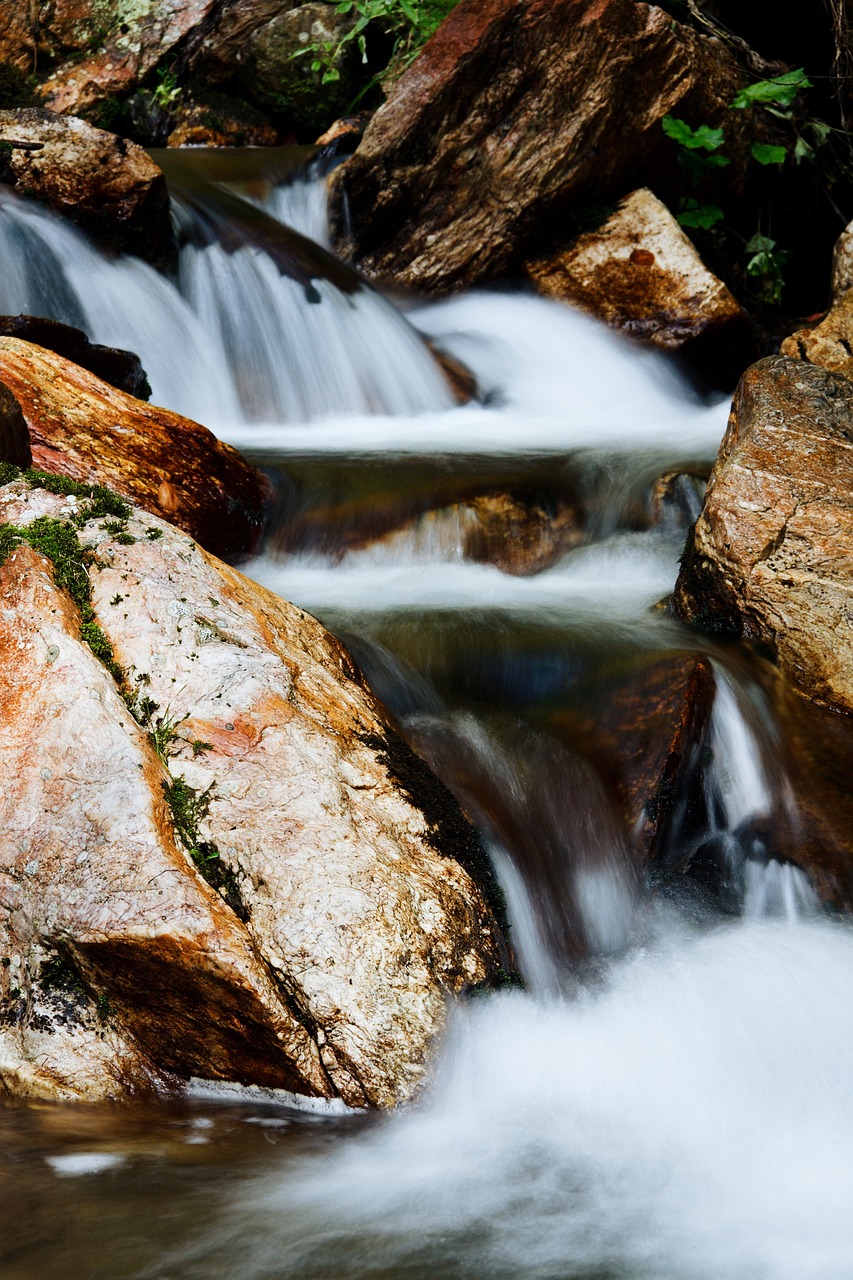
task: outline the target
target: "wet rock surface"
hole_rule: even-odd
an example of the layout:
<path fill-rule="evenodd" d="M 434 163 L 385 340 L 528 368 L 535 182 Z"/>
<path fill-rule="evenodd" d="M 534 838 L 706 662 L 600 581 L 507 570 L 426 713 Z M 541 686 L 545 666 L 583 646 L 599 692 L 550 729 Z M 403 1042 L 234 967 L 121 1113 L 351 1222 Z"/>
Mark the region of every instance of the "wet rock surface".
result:
<path fill-rule="evenodd" d="M 131 397 L 60 355 L 19 339 L 0 337 L 0 377 L 19 402 L 29 431 L 33 461 L 38 468 L 87 483 L 106 484 L 156 514 L 164 515 L 218 555 L 233 559 L 249 554 L 257 546 L 262 529 L 268 492 L 264 477 L 199 423 Z"/>
<path fill-rule="evenodd" d="M 690 799 L 690 775 L 697 770 L 698 755 L 709 724 L 715 692 L 715 677 L 709 660 L 693 654 L 672 654 L 663 656 L 653 655 L 633 664 L 617 679 L 611 671 L 604 687 L 590 687 L 572 712 L 557 713 L 552 725 L 568 743 L 582 749 L 620 805 L 631 853 L 645 872 L 666 853 L 669 829 L 677 815 L 684 824 L 684 808 Z"/>
<path fill-rule="evenodd" d="M 29 432 L 21 407 L 9 388 L 0 382 L 0 461 L 22 468 L 30 467 L 32 460 Z"/>
<path fill-rule="evenodd" d="M 723 46 L 681 27 L 663 10 L 631 0 L 536 0 L 521 6 L 514 0 L 462 0 L 374 116 L 357 151 L 332 178 L 332 221 L 339 250 L 370 276 L 426 291 L 448 291 L 499 275 L 522 256 L 530 257 L 554 240 L 562 211 L 573 201 L 621 196 L 642 165 L 649 170 L 670 151 L 659 122 L 665 114 L 695 111 L 698 119 L 714 124 L 726 117 L 734 182 L 741 171 L 739 135 L 743 125 L 725 107 L 740 82 L 735 63 Z"/>
<path fill-rule="evenodd" d="M 769 647 L 783 673 L 810 699 L 847 711 L 853 710 L 853 650 L 850 639 L 851 530 L 853 383 L 821 368 L 785 357 L 770 357 L 747 370 L 736 393 L 728 428 L 711 476 L 703 510 L 688 543 L 673 598 L 676 613 L 707 631 L 744 637 Z"/>
<path fill-rule="evenodd" d="M 43 1096 L 116 1096 L 191 1075 L 276 1085 L 297 1092 L 341 1097 L 355 1105 L 390 1105 L 418 1088 L 431 1042 L 444 1023 L 446 995 L 491 978 L 499 963 L 499 932 L 484 898 L 453 854 L 467 855 L 459 834 L 468 830 L 448 794 L 397 738 L 343 649 L 317 622 L 208 556 L 185 535 L 139 511 L 125 517 L 120 534 L 103 518 L 86 519 L 86 502 L 27 488 L 20 480 L 1 491 L 8 539 L 42 536 L 45 518 L 72 526 L 93 556 L 89 576 L 93 616 L 124 672 L 126 697 L 92 651 L 93 634 L 54 579 L 49 561 L 28 545 L 13 545 L 1 574 L 4 603 L 0 645 L 21 655 L 4 666 L 7 748 L 4 755 L 3 924 L 7 949 L 26 970 L 25 980 L 4 992 L 6 1023 L 0 1030 L 0 1073 L 8 1090 Z M 32 1031 L 32 1017 L 14 1004 L 55 954 L 68 963 L 82 992 L 80 1023 Z M 208 882 L 215 861 L 231 880 L 218 893 Z M 34 749 L 30 714 L 49 725 Z"/>
<path fill-rule="evenodd" d="M 694 246 L 665 205 L 645 187 L 632 193 L 619 203 L 611 216 L 596 230 L 581 236 L 565 251 L 526 263 L 526 271 L 540 293 L 572 304 L 630 336 L 666 350 L 676 350 L 690 340 L 734 322 L 744 322 L 744 314 L 729 289 L 706 268 Z"/>
<path fill-rule="evenodd" d="M 148 400 L 152 391 L 140 360 L 134 353 L 90 342 L 84 331 L 50 319 L 25 315 L 12 316 L 0 316 L 0 336 L 16 338 L 43 347 L 88 370 L 104 381 L 138 399 Z"/>
<path fill-rule="evenodd" d="M 0 156 L 0 181 L 28 199 L 34 199 L 70 219 L 108 251 L 133 254 L 157 265 L 165 264 L 173 250 L 168 194 L 163 174 L 140 146 L 79 120 L 36 108 L 0 112 L 0 141 L 6 136 L 25 142 L 41 144 L 37 150 L 14 149 Z"/>

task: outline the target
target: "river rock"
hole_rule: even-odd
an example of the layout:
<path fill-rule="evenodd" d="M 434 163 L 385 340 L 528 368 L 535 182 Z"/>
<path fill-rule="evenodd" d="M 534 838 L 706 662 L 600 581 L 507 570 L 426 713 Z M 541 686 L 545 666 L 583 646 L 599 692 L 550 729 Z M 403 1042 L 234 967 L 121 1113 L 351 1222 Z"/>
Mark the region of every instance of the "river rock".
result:
<path fill-rule="evenodd" d="M 853 223 L 849 223 L 838 239 L 834 248 L 832 262 L 831 287 L 833 304 L 838 304 L 853 284 Z"/>
<path fill-rule="evenodd" d="M 853 572 L 853 471 L 850 442 L 853 426 L 853 383 L 822 368 L 785 357 L 770 357 L 749 368 L 737 389 L 728 427 L 709 482 L 704 506 L 687 546 L 672 601 L 677 614 L 708 631 L 743 636 L 769 648 L 783 672 L 805 696 L 835 708 L 853 711 L 853 643 L 851 627 L 850 583 Z"/>
<path fill-rule="evenodd" d="M 22 468 L 28 468 L 32 461 L 29 432 L 20 405 L 8 387 L 0 382 L 0 461 Z"/>
<path fill-rule="evenodd" d="M 786 338 L 782 343 L 780 349 L 781 354 L 811 363 L 848 378 L 853 378 L 853 294 L 842 290 L 840 296 L 824 319 L 813 328 L 800 330 Z"/>
<path fill-rule="evenodd" d="M 675 350 L 701 335 L 745 319 L 741 307 L 725 285 L 706 268 L 694 246 L 665 205 L 646 187 L 627 195 L 598 229 L 583 235 L 563 251 L 527 262 L 526 271 L 540 293 L 572 304 L 630 336 L 666 350 Z"/>
<path fill-rule="evenodd" d="M 206 24 L 210 23 L 222 7 L 222 0 L 136 0 L 130 5 L 95 6 L 85 0 L 57 0 L 48 7 L 46 36 L 53 42 L 53 60 L 60 63 L 44 83 L 42 92 L 46 105 L 61 114 L 82 114 L 112 96 L 126 96 L 144 80 L 177 46 L 195 34 L 200 38 Z"/>
<path fill-rule="evenodd" d="M 665 857 L 669 827 L 676 813 L 684 827 L 684 810 L 690 799 L 691 775 L 696 772 L 697 754 L 707 732 L 715 694 L 715 679 L 711 665 L 705 657 L 689 654 L 649 655 L 633 662 L 628 671 L 610 672 L 581 694 L 575 708 L 554 715 L 553 725 L 568 744 L 588 756 L 616 799 L 622 814 L 628 842 L 639 867 L 646 872 Z"/>
<path fill-rule="evenodd" d="M 472 835 L 446 792 L 396 736 L 343 648 L 314 620 L 215 560 L 179 531 L 141 511 L 131 512 L 119 534 L 107 520 L 85 519 L 85 504 L 14 483 L 1 492 L 7 520 L 25 527 L 41 516 L 72 522 L 95 557 L 90 579 L 95 617 L 125 673 L 124 691 L 81 641 L 76 609 L 53 584 L 47 561 L 28 547 L 12 550 L 0 580 L 4 593 L 0 642 L 14 659 L 2 664 L 8 735 L 3 757 L 5 805 L 0 911 L 11 956 L 27 969 L 27 990 L 46 982 L 44 965 L 54 954 L 69 964 L 82 993 L 69 1026 L 48 1011 L 31 1037 L 31 1015 L 9 989 L 0 1030 L 0 1065 L 8 1089 L 49 1095 L 121 1096 L 146 1084 L 196 1076 L 270 1085 L 362 1105 L 389 1106 L 422 1083 L 428 1051 L 444 1022 L 447 996 L 496 974 L 500 935 L 484 897 L 453 854 L 464 856 Z M 200 873 L 214 861 L 231 882 L 218 895 Z M 166 809 L 164 785 L 182 790 L 184 809 Z M 105 1049 L 95 1020 L 100 1009 L 111 1038 Z"/>
<path fill-rule="evenodd" d="M 244 103 L 202 90 L 188 95 L 182 95 L 173 114 L 172 128 L 167 140 L 167 146 L 171 148 L 189 146 L 216 148 L 227 147 L 272 147 L 278 142 L 278 131 L 268 119 Z"/>
<path fill-rule="evenodd" d="M 0 112 L 0 142 L 5 135 L 20 141 L 42 144 L 34 152 L 17 148 L 6 154 L 0 153 L 0 181 L 27 198 L 41 202 L 73 222 L 111 251 L 133 254 L 161 266 L 173 251 L 168 192 L 163 174 L 140 146 L 74 118 L 66 118 L 34 108 Z"/>
<path fill-rule="evenodd" d="M 324 69 L 312 70 L 314 55 L 304 52 L 312 45 L 336 47 L 355 22 L 352 15 L 339 14 L 333 5 L 315 1 L 295 6 L 279 3 L 242 0 L 223 8 L 220 19 L 188 62 L 192 73 L 206 81 L 227 84 L 309 140 L 320 130 L 329 126 L 351 101 L 357 86 L 355 76 L 359 61 L 355 41 L 345 47 L 331 62 L 338 78 L 323 83 Z"/>
<path fill-rule="evenodd" d="M 337 247 L 368 275 L 421 290 L 446 291 L 498 276 L 521 258 L 537 256 L 556 239 L 563 212 L 574 201 L 622 196 L 640 168 L 672 171 L 672 151 L 659 122 L 669 112 L 700 123 L 726 124 L 727 151 L 736 161 L 726 173 L 735 183 L 742 172 L 743 114 L 726 110 L 741 78 L 734 59 L 722 45 L 681 26 L 664 10 L 631 0 L 461 0 L 373 118 L 357 151 L 331 179 L 331 214 Z"/>
<path fill-rule="evenodd" d="M 218 555 L 236 559 L 255 551 L 261 535 L 268 492 L 267 481 L 232 448 L 219 441 L 207 428 L 172 412 L 135 399 L 58 354 L 16 338 L 0 337 L 0 377 L 19 403 L 28 427 L 34 466 L 87 483 L 105 484 L 152 512 L 164 515 Z"/>
<path fill-rule="evenodd" d="M 139 357 L 131 352 L 90 342 L 85 333 L 81 330 L 51 319 L 26 315 L 0 316 L 0 336 L 17 338 L 50 350 L 93 373 L 102 380 L 136 398 L 146 400 L 150 398 L 151 389 Z"/>

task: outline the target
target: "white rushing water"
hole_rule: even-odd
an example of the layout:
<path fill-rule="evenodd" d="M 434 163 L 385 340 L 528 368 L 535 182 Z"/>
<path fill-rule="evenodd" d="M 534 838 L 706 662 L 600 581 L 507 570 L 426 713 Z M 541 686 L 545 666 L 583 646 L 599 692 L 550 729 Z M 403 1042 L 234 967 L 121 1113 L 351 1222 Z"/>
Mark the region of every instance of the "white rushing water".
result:
<path fill-rule="evenodd" d="M 464 801 L 486 834 L 509 905 L 512 939 L 528 990 L 472 999 L 456 1009 L 427 1094 L 380 1123 L 293 1151 L 271 1146 L 263 1170 L 238 1187 L 234 1169 L 206 1180 L 181 1162 L 192 1227 L 165 1254 L 157 1242 L 130 1275 L 149 1280 L 420 1280 L 424 1277 L 528 1280 L 848 1280 L 853 1273 L 853 1094 L 853 932 L 817 918 L 816 897 L 803 871 L 758 849 L 758 831 L 791 806 L 764 706 L 714 653 L 716 691 L 702 775 L 707 816 L 697 840 L 718 840 L 730 865 L 740 919 L 683 911 L 646 890 L 594 766 L 550 734 L 550 715 L 597 666 L 618 671 L 638 651 L 684 652 L 702 644 L 650 609 L 672 590 L 680 537 L 617 518 L 538 574 L 522 578 L 466 559 L 464 514 L 442 524 L 417 524 L 385 545 L 283 554 L 274 543 L 247 569 L 256 579 L 363 640 L 399 700 L 407 731 L 435 766 L 470 778 Z M 531 297 L 480 293 L 400 314 L 375 294 L 348 296 L 321 282 L 313 303 L 256 248 L 187 247 L 174 284 L 135 261 L 108 261 L 57 220 L 4 195 L 0 197 L 0 312 L 33 311 L 84 326 L 90 337 L 140 353 L 158 400 L 204 421 L 304 494 L 337 466 L 357 485 L 356 464 L 381 469 L 392 497 L 402 459 L 453 469 L 474 458 L 525 463 L 534 453 L 618 493 L 685 463 L 710 463 L 725 425 L 726 404 L 702 405 L 666 361 L 634 347 L 559 305 Z M 62 1186 L 119 1177 L 133 1162 L 88 1147 L 43 1157 Z M 412 325 L 466 363 L 477 376 L 482 403 L 456 408 Z M 321 239 L 324 219 L 316 182 L 270 194 L 264 208 Z M 127 1182 L 138 1203 L 125 1234 L 156 1232 L 155 1193 Z M 85 1230 L 105 1230 L 95 1187 Z M 251 1123 L 287 1126 L 288 1120 L 251 1116 Z"/>

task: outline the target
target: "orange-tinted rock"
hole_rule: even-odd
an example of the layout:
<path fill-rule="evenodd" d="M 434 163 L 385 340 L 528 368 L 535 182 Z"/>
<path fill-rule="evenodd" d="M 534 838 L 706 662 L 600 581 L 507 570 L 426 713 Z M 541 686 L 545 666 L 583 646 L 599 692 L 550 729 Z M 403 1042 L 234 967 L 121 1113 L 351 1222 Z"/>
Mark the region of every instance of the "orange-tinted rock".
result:
<path fill-rule="evenodd" d="M 136 0 L 128 12 L 124 6 L 108 6 L 104 17 L 99 9 L 97 20 L 90 0 L 57 0 L 51 22 L 51 33 L 60 51 L 85 52 L 83 57 L 73 56 L 59 66 L 45 81 L 42 93 L 47 106 L 62 114 L 84 113 L 107 97 L 129 93 L 180 43 L 196 32 L 201 36 L 205 25 L 221 7 L 221 0 Z"/>
<path fill-rule="evenodd" d="M 554 724 L 569 742 L 587 755 L 617 796 L 634 856 L 645 867 L 659 855 L 666 839 L 668 825 L 676 809 L 685 805 L 690 771 L 695 768 L 695 753 L 707 731 L 716 685 L 712 668 L 707 659 L 689 653 L 650 657 L 631 666 L 630 671 L 588 691 L 589 711 L 584 710 L 584 699 L 575 710 L 554 716 Z"/>
<path fill-rule="evenodd" d="M 356 153 L 332 176 L 332 214 L 338 248 L 369 276 L 424 290 L 447 291 L 494 277 L 553 240 L 563 212 L 574 199 L 621 196 L 641 167 L 671 168 L 672 149 L 659 124 L 667 112 L 726 127 L 729 153 L 736 159 L 726 177 L 736 182 L 741 172 L 743 121 L 725 107 L 741 81 L 734 59 L 723 46 L 679 25 L 664 10 L 628 0 L 461 0 L 375 114 Z"/>
<path fill-rule="evenodd" d="M 142 147 L 74 118 L 64 118 L 39 108 L 0 112 L 0 142 L 4 135 L 43 145 L 36 151 L 14 150 L 0 158 L 0 181 L 26 197 L 43 203 L 73 222 L 109 250 L 133 254 L 160 265 L 167 260 L 173 248 L 168 193 L 163 175 Z"/>
<path fill-rule="evenodd" d="M 0 338 L 0 377 L 18 401 L 29 429 L 34 466 L 49 472 L 66 475 L 83 482 L 105 484 L 151 512 L 164 515 L 217 554 L 229 558 L 243 557 L 255 550 L 261 534 L 268 491 L 266 480 L 232 448 L 220 442 L 207 428 L 171 412 L 132 398 L 57 354 L 15 338 Z"/>
<path fill-rule="evenodd" d="M 223 95 L 210 102 L 194 93 L 188 100 L 180 99 L 174 115 L 174 124 L 166 145 L 171 148 L 188 146 L 203 147 L 272 147 L 278 142 L 278 131 L 268 119 L 240 104 L 230 105 Z"/>
<path fill-rule="evenodd" d="M 26 991 L 36 988 L 52 953 L 69 962 L 81 988 L 79 1029 L 38 1026 L 19 1006 L 21 986 L 1 990 L 0 1077 L 15 1094 L 118 1096 L 169 1077 L 229 1078 L 385 1107 L 411 1095 L 423 1081 L 429 1050 L 445 1021 L 447 996 L 495 976 L 500 954 L 499 931 L 485 898 L 458 858 L 478 876 L 481 852 L 450 795 L 398 739 L 342 647 L 315 621 L 209 556 L 175 528 L 136 510 L 118 534 L 107 520 L 86 519 L 86 499 L 66 499 L 17 482 L 0 491 L 6 520 L 20 529 L 43 515 L 71 524 L 95 560 L 90 576 L 95 615 L 124 670 L 133 719 L 111 676 L 81 641 L 77 610 L 53 585 L 47 564 L 27 547 L 13 548 L 0 577 L 5 593 L 0 624 L 5 741 L 0 769 L 5 817 L 0 852 L 0 943 L 26 968 Z M 164 805 L 164 785 L 184 788 L 194 827 Z M 218 896 L 188 854 L 228 875 Z M 108 1007 L 110 1040 L 104 1047 L 96 1035 L 97 1012 Z M 35 1009 L 48 1020 L 48 996 Z M 55 1035 L 49 1054 L 42 1033 Z"/>
<path fill-rule="evenodd" d="M 37 63 L 37 34 L 38 26 L 31 4 L 8 3 L 0 6 L 0 61 L 10 64 L 26 75 L 30 75 L 35 70 Z"/>
<path fill-rule="evenodd" d="M 745 318 L 741 308 L 726 286 L 706 268 L 695 248 L 665 205 L 644 187 L 628 195 L 597 230 L 580 236 L 567 250 L 526 263 L 526 270 L 540 293 L 571 303 L 632 337 L 672 351 L 707 332 Z"/>
<path fill-rule="evenodd" d="M 83 331 L 50 319 L 25 315 L 0 316 L 0 336 L 17 338 L 48 349 L 88 370 L 111 385 L 138 399 L 148 400 L 152 391 L 138 356 L 131 352 L 98 344 L 91 343 Z"/>
<path fill-rule="evenodd" d="M 673 599 L 677 613 L 706 630 L 741 635 L 769 646 L 783 672 L 806 697 L 848 711 L 853 710 L 853 637 L 850 590 L 853 579 L 853 383 L 816 366 L 784 357 L 771 357 L 756 364 L 741 378 L 727 429 L 709 484 L 703 510 L 688 541 Z"/>
<path fill-rule="evenodd" d="M 111 676 L 81 640 L 78 610 L 53 582 L 50 564 L 29 547 L 18 547 L 0 570 L 0 695 L 4 710 L 4 746 L 0 763 L 0 956 L 0 1081 L 12 1094 L 41 1097 L 116 1097 L 166 1084 L 171 1074 L 259 1083 L 319 1095 L 329 1091 L 314 1043 L 289 1008 L 271 970 L 257 957 L 249 932 L 195 870 L 187 855 L 177 847 L 162 789 L 165 770 L 125 706 Z M 17 485 L 4 490 L 4 515 L 24 524 L 37 513 L 61 511 L 63 499 L 28 500 Z"/>
<path fill-rule="evenodd" d="M 853 379 L 853 294 L 842 289 L 840 297 L 827 315 L 816 327 L 797 331 L 782 342 L 780 350 L 781 354 L 819 366 L 849 379 Z"/>

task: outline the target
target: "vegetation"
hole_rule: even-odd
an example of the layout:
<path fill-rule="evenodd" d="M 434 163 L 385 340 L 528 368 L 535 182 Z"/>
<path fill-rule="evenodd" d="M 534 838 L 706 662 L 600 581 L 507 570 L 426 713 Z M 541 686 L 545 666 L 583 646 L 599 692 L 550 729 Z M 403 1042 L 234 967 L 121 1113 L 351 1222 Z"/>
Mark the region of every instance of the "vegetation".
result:
<path fill-rule="evenodd" d="M 353 21 L 337 41 L 310 43 L 293 57 L 311 56 L 311 70 L 322 74 L 322 84 L 339 80 L 341 58 L 350 46 L 355 45 L 365 66 L 369 66 L 368 38 L 373 32 L 382 36 L 386 53 L 381 70 L 366 82 L 358 92 L 352 106 L 381 80 L 395 80 L 411 62 L 459 0 L 335 0 L 334 7 L 338 14 L 351 17 Z"/>
<path fill-rule="evenodd" d="M 680 223 L 691 230 L 708 232 L 719 225 L 728 240 L 740 240 L 741 248 L 734 247 L 730 256 L 742 258 L 741 272 L 754 302 L 760 306 L 779 307 L 786 282 L 783 269 L 791 256 L 770 233 L 773 214 L 772 200 L 763 199 L 754 233 L 746 236 L 740 227 L 727 226 L 725 209 L 708 195 L 713 191 L 716 172 L 732 164 L 725 151 L 726 129 L 702 123 L 693 127 L 684 120 L 667 114 L 662 121 L 663 131 L 675 142 L 684 185 L 676 214 Z M 749 154 L 751 161 L 761 168 L 781 169 L 785 164 L 806 162 L 820 166 L 824 162 L 820 153 L 834 130 L 824 122 L 809 116 L 800 109 L 800 95 L 813 86 L 802 67 L 750 83 L 734 94 L 728 110 L 753 113 Z"/>

